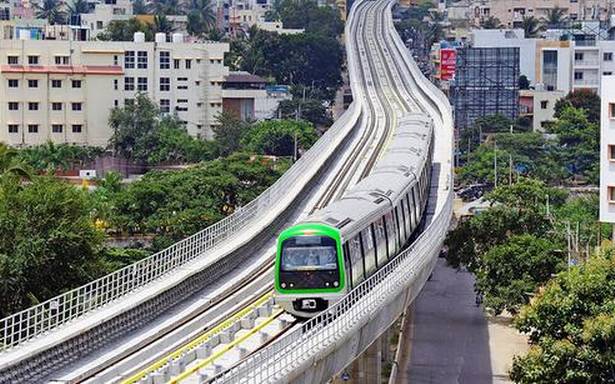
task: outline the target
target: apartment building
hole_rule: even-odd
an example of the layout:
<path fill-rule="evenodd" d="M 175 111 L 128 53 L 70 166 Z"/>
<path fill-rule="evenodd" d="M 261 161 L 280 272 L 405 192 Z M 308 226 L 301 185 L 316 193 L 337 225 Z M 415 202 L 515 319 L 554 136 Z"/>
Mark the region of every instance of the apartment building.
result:
<path fill-rule="evenodd" d="M 611 76 L 607 75 L 602 77 L 601 81 L 603 85 L 601 89 L 601 111 L 600 134 L 600 178 L 599 197 L 600 201 L 599 206 L 599 218 L 601 222 L 615 223 L 615 76 Z"/>
<path fill-rule="evenodd" d="M 137 33 L 133 42 L 22 40 L 0 40 L 0 141 L 13 145 L 34 145 L 50 140 L 57 143 L 72 143 L 104 146 L 113 133 L 108 125 L 109 114 L 113 107 L 122 106 L 132 102 L 138 93 L 146 94 L 158 103 L 163 113 L 175 114 L 183 122 L 191 135 L 206 138 L 213 137 L 212 126 L 216 124 L 216 115 L 222 111 L 222 85 L 229 69 L 223 65 L 223 55 L 230 49 L 227 43 L 184 44 L 181 35 L 175 34 L 171 43 L 167 43 L 164 34 L 156 35 L 156 42 L 144 42 L 143 34 Z"/>
<path fill-rule="evenodd" d="M 598 0 L 517 0 L 513 1 L 503 0 L 463 0 L 459 2 L 452 3 L 449 19 L 469 21 L 471 24 L 478 25 L 484 20 L 490 17 L 496 17 L 506 28 L 517 28 L 521 26 L 523 17 L 533 16 L 538 19 L 545 19 L 551 9 L 561 8 L 568 19 L 572 21 L 581 20 L 594 20 L 607 21 L 615 9 L 615 3 Z"/>

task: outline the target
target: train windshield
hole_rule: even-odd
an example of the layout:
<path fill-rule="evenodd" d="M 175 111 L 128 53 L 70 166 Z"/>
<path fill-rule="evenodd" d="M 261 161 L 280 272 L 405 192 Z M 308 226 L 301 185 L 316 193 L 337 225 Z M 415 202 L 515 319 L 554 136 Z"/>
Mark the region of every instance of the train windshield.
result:
<path fill-rule="evenodd" d="M 323 236 L 299 236 L 287 239 L 283 242 L 280 261 L 282 271 L 324 271 L 337 269 L 337 253 L 335 240 L 329 237 Z"/>

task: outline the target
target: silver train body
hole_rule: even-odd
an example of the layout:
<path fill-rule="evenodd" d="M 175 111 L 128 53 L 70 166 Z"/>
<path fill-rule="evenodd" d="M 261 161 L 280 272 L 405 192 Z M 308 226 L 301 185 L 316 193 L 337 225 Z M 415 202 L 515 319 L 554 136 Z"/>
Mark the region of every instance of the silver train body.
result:
<path fill-rule="evenodd" d="M 286 311 L 296 316 L 304 318 L 311 317 L 330 306 L 396 256 L 412 237 L 421 221 L 430 192 L 431 170 L 433 147 L 433 120 L 424 113 L 409 113 L 402 116 L 395 131 L 384 153 L 368 176 L 348 190 L 344 197 L 317 211 L 301 223 L 318 223 L 337 228 L 341 234 L 345 275 L 344 289 L 334 293 L 303 293 L 292 294 L 276 292 L 275 299 Z"/>

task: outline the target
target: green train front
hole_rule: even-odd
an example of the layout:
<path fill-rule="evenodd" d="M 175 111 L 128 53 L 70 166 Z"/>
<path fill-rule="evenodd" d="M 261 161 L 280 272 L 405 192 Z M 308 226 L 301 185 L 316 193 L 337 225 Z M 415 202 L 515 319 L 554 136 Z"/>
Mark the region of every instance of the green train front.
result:
<path fill-rule="evenodd" d="M 275 269 L 275 301 L 288 312 L 299 317 L 310 317 L 327 308 L 344 295 L 346 286 L 344 264 L 340 231 L 333 227 L 318 223 L 303 223 L 289 228 L 282 232 L 278 238 Z"/>

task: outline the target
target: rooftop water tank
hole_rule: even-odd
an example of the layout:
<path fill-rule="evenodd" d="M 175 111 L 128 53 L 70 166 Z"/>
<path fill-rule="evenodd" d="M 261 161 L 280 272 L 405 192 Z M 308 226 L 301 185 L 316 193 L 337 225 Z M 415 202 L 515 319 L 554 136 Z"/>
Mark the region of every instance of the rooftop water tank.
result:
<path fill-rule="evenodd" d="M 144 43 L 145 41 L 145 33 L 141 32 L 135 32 L 134 35 L 134 42 L 137 43 Z"/>
<path fill-rule="evenodd" d="M 173 43 L 182 43 L 184 42 L 183 35 L 182 33 L 173 33 L 172 38 Z"/>
<path fill-rule="evenodd" d="M 166 41 L 166 34 L 162 32 L 159 32 L 155 34 L 155 42 L 158 43 L 165 43 Z"/>

